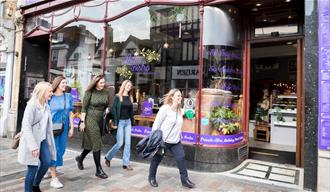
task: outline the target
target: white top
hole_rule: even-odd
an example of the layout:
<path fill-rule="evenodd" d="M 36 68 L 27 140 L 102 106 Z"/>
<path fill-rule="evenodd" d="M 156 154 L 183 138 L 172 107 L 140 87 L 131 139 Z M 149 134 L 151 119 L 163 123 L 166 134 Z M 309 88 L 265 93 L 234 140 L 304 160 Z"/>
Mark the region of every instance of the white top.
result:
<path fill-rule="evenodd" d="M 152 129 L 153 131 L 159 128 L 159 126 L 163 133 L 163 140 L 167 143 L 175 144 L 176 143 L 180 142 L 181 138 L 181 130 L 183 122 L 183 117 L 181 111 L 177 112 L 173 111 L 169 105 L 163 105 L 159 110 L 159 111 L 156 116 Z"/>

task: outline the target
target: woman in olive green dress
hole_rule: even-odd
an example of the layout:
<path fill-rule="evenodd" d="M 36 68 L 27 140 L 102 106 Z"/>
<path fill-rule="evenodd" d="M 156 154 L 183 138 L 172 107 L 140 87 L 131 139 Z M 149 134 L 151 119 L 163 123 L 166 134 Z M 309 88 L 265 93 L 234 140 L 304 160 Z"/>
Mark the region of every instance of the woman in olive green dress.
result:
<path fill-rule="evenodd" d="M 90 151 L 93 151 L 93 156 L 96 168 L 96 176 L 100 178 L 104 179 L 108 177 L 106 173 L 102 169 L 100 161 L 101 153 L 102 141 L 100 129 L 99 125 L 103 115 L 103 112 L 109 103 L 109 98 L 108 100 L 109 92 L 104 89 L 105 85 L 105 81 L 103 77 L 99 75 L 94 77 L 91 82 L 88 86 L 84 96 L 83 101 L 81 115 L 80 129 L 83 133 L 82 148 L 84 149 L 81 155 L 77 156 L 76 159 L 78 167 L 80 170 L 84 169 L 83 164 L 84 159 Z"/>

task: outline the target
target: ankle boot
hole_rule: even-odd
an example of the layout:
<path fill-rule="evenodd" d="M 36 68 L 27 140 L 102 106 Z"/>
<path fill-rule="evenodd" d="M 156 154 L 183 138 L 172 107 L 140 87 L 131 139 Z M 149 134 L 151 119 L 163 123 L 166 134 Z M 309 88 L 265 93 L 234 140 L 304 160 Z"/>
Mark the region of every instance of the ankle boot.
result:
<path fill-rule="evenodd" d="M 83 162 L 84 159 L 91 150 L 84 149 L 82 153 L 81 154 L 81 155 L 75 157 L 75 159 L 77 163 L 78 169 L 82 170 L 84 169 Z"/>
<path fill-rule="evenodd" d="M 96 176 L 102 179 L 108 178 L 107 174 L 104 172 L 101 166 L 100 160 L 101 154 L 101 152 L 99 151 L 95 152 L 93 152 L 94 163 L 95 163 L 96 168 L 96 172 L 95 176 Z"/>
<path fill-rule="evenodd" d="M 32 191 L 35 192 L 42 192 L 39 187 L 40 186 L 33 186 L 33 187 Z"/>
<path fill-rule="evenodd" d="M 182 185 L 185 187 L 190 188 L 194 188 L 195 186 L 196 185 L 187 178 L 185 181 L 182 181 Z"/>

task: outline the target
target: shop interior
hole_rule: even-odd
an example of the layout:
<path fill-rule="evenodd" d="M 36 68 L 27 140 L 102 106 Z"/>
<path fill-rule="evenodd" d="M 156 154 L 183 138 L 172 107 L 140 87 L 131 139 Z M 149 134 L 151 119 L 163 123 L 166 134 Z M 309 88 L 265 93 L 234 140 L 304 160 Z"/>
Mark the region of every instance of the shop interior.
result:
<path fill-rule="evenodd" d="M 297 98 L 296 94 L 297 76 L 297 45 L 296 41 L 283 41 L 285 42 L 251 44 L 251 68 L 250 91 L 250 107 L 249 114 L 250 118 L 249 125 L 249 141 L 251 149 L 251 156 L 258 158 L 258 156 L 266 154 L 274 159 L 279 156 L 272 151 L 279 151 L 288 153 L 284 159 L 286 162 L 294 164 L 295 162 L 296 143 L 297 113 Z"/>

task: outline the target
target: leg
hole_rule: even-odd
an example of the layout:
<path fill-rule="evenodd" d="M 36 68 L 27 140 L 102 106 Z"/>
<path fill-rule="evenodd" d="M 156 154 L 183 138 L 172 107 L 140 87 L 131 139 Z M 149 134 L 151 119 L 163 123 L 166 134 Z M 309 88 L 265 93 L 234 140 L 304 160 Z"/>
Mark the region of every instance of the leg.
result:
<path fill-rule="evenodd" d="M 186 164 L 185 155 L 181 142 L 180 142 L 176 144 L 175 144 L 170 147 L 170 151 L 171 151 L 177 163 L 178 168 L 180 173 L 181 181 L 182 185 L 189 188 L 192 188 L 196 185 L 190 181 L 188 175 Z"/>
<path fill-rule="evenodd" d="M 123 162 L 123 166 L 127 166 L 129 165 L 130 157 L 131 140 L 131 120 L 129 119 L 130 120 L 126 120 L 126 124 L 124 128 L 124 139 L 125 145 L 124 145 Z"/>
<path fill-rule="evenodd" d="M 51 164 L 51 157 L 49 147 L 47 140 L 43 140 L 41 143 L 40 152 L 40 157 L 39 155 L 40 162 L 36 176 L 33 184 L 35 185 L 33 186 L 39 186 L 41 181 L 43 177 L 46 173 L 48 169 Z"/>
<path fill-rule="evenodd" d="M 27 192 L 32 192 L 34 179 L 37 171 L 38 170 L 38 166 L 34 166 L 28 165 L 27 168 L 28 168 L 26 174 L 25 178 L 25 182 L 24 191 Z"/>
<path fill-rule="evenodd" d="M 96 169 L 96 173 L 95 175 L 100 178 L 104 179 L 108 177 L 106 173 L 103 170 L 101 166 L 100 159 L 101 155 L 101 151 L 95 151 L 94 153 L 93 151 L 94 164 L 95 162 Z"/>
<path fill-rule="evenodd" d="M 155 179 L 156 177 L 157 169 L 159 165 L 163 158 L 163 155 L 155 154 L 151 161 L 149 169 L 149 178 L 151 179 Z"/>
<path fill-rule="evenodd" d="M 106 159 L 110 161 L 117 153 L 121 146 L 123 145 L 124 129 L 125 122 L 121 120 L 119 120 L 119 124 L 118 125 L 116 138 L 117 142 L 116 143 L 107 153 L 105 157 Z"/>
<path fill-rule="evenodd" d="M 83 161 L 84 159 L 91 150 L 84 149 L 80 156 L 77 156 L 75 159 L 77 162 L 78 169 L 82 170 L 84 169 L 83 165 Z"/>
<path fill-rule="evenodd" d="M 169 149 L 173 155 L 176 161 L 177 165 L 178 168 L 180 173 L 181 181 L 185 181 L 188 177 L 187 169 L 186 167 L 185 154 L 181 142 L 178 143 L 173 145 L 172 145 Z"/>

